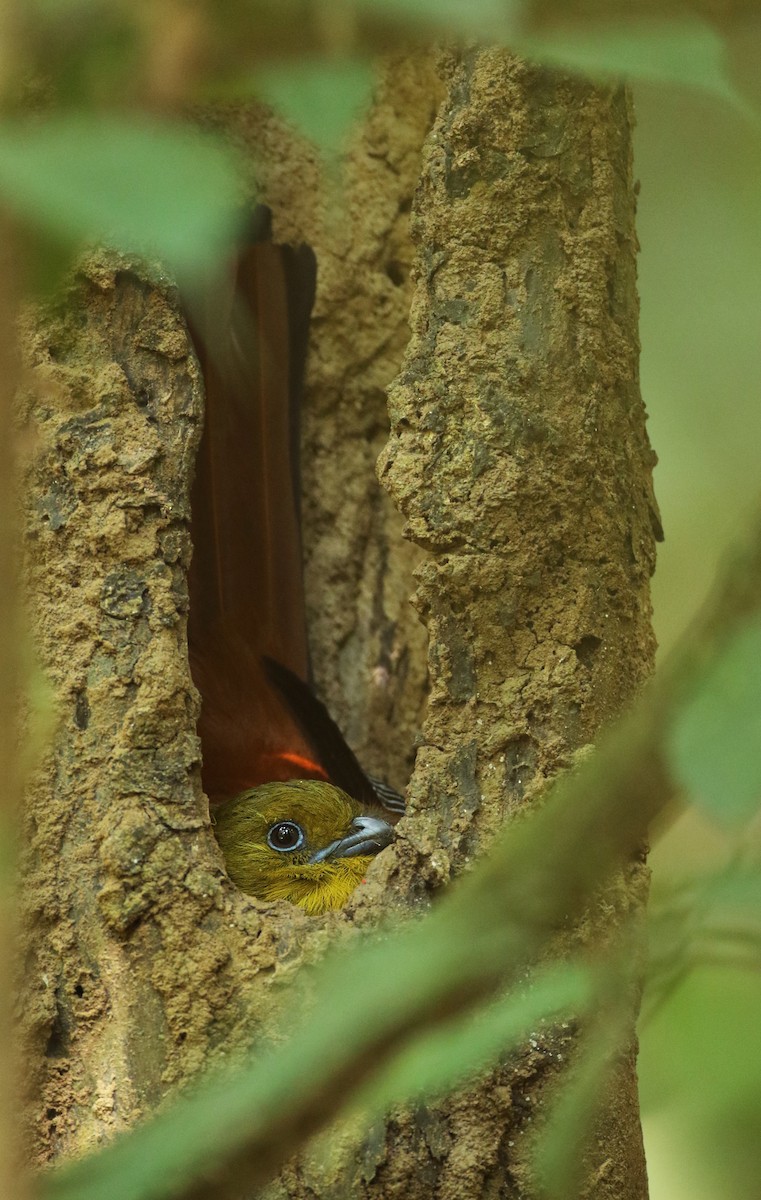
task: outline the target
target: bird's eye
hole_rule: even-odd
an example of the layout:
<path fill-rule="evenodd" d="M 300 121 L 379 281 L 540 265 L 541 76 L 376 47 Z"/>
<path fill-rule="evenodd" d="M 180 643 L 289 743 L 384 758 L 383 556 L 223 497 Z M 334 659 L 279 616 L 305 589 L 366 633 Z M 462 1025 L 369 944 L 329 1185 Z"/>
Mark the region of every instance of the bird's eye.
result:
<path fill-rule="evenodd" d="M 274 851 L 287 852 L 301 848 L 305 841 L 304 833 L 299 825 L 292 821 L 280 821 L 270 828 L 267 835 L 267 843 Z"/>

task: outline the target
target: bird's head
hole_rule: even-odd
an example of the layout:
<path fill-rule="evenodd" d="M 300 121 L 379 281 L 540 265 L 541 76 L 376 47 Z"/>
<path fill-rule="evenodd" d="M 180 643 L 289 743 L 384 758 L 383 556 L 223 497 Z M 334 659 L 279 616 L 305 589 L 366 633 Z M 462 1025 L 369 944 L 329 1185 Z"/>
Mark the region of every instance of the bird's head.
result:
<path fill-rule="evenodd" d="M 367 814 L 357 802 L 339 788 L 320 780 L 296 780 L 265 784 L 241 793 L 214 810 L 215 832 L 226 862 L 229 876 L 240 889 L 263 900 L 287 899 L 315 915 L 341 907 L 361 880 L 374 855 L 393 840 L 393 827 L 379 816 Z"/>

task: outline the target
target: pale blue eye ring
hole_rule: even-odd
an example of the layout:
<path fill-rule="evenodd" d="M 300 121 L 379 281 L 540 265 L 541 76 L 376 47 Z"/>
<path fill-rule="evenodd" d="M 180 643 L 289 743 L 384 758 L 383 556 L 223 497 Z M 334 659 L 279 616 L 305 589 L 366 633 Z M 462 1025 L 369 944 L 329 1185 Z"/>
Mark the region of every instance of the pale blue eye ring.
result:
<path fill-rule="evenodd" d="M 267 843 L 270 848 L 279 852 L 286 853 L 292 852 L 303 847 L 305 843 L 305 836 L 300 826 L 295 821 L 285 820 L 276 823 L 269 828 L 267 835 Z"/>

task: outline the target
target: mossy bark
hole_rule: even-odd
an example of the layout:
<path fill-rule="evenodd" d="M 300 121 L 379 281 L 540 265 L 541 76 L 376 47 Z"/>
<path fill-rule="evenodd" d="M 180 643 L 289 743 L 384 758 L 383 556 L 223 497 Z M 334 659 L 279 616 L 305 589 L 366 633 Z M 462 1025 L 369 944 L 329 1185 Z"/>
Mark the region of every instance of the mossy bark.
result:
<path fill-rule="evenodd" d="M 64 314 L 30 320 L 27 342 L 34 373 L 23 407 L 36 432 L 28 509 L 31 606 L 43 664 L 55 683 L 61 716 L 58 738 L 29 793 L 27 1022 L 36 1152 L 41 1160 L 92 1147 L 155 1105 L 166 1090 L 261 1030 L 277 1007 L 279 986 L 335 939 L 355 936 L 387 904 L 415 905 L 452 877 L 628 702 L 653 665 L 648 591 L 657 525 L 637 367 L 634 209 L 627 96 L 528 68 L 500 51 L 473 52 L 457 58 L 413 56 L 390 63 L 351 155 L 340 216 L 322 207 L 317 166 L 308 151 L 258 110 L 223 110 L 205 116 L 250 155 L 256 191 L 273 209 L 276 238 L 313 244 L 320 267 L 303 435 L 306 578 L 316 682 L 368 768 L 404 785 L 417 740 L 409 816 L 346 913 L 311 921 L 286 905 L 266 907 L 236 893 L 225 877 L 198 782 L 197 701 L 188 673 L 185 640 L 189 484 L 202 416 L 202 387 L 173 289 L 122 262 L 92 260 Z M 273 1184 L 273 1196 L 533 1196 L 525 1161 L 532 1122 L 556 1084 L 568 1032 L 555 1030 L 483 1085 L 376 1129 L 341 1163 L 304 1155 Z M 626 1051 L 589 1162 L 590 1196 L 634 1198 L 646 1195 L 632 1052 Z M 590 914 L 588 936 L 597 938 L 643 901 L 644 871 L 636 864 Z M 414 192 L 413 233 L 417 254 L 409 346 L 409 215 Z M 425 632 L 407 603 L 416 567 L 415 606 L 427 627 L 430 700 L 422 721 L 426 681 Z M 373 463 L 382 450 L 380 473 L 393 505 L 374 480 Z M 384 391 L 390 389 L 390 438 Z"/>

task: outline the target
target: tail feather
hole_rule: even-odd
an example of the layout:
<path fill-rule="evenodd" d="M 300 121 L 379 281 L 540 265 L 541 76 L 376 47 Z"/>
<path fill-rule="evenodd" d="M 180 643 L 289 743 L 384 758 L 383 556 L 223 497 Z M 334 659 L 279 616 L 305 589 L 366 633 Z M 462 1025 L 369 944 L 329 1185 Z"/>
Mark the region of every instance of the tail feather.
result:
<path fill-rule="evenodd" d="M 194 312 L 191 331 L 203 372 L 206 391 L 206 416 L 192 496 L 194 549 L 190 583 L 194 604 L 191 614 L 191 636 L 195 641 L 221 626 L 241 632 L 258 647 L 306 679 L 308 658 L 303 592 L 297 470 L 299 378 L 292 368 L 291 345 L 298 335 L 304 343 L 299 355 L 304 361 L 306 328 L 292 328 L 290 291 L 311 302 L 314 291 L 315 267 L 312 252 L 300 255 L 300 278 L 284 269 L 285 248 L 265 242 L 246 246 L 238 258 L 231 283 L 200 316 Z"/>
<path fill-rule="evenodd" d="M 263 659 L 264 671 L 271 685 L 286 704 L 293 719 L 302 733 L 319 749 L 320 762 L 326 771 L 328 779 L 364 805 L 377 806 L 378 798 L 372 785 L 326 708 L 308 685 L 285 666 L 266 655 Z"/>
<path fill-rule="evenodd" d="M 327 777 L 312 746 L 266 678 L 260 658 L 270 654 L 306 681 L 309 665 L 303 586 L 299 508 L 298 461 L 300 390 L 316 276 L 315 257 L 310 249 L 278 246 L 267 240 L 248 240 L 217 290 L 187 312 L 189 330 L 205 380 L 205 419 L 191 498 L 193 555 L 189 575 L 189 642 L 191 669 L 202 699 L 199 732 L 202 744 L 204 789 L 214 801 L 271 780 Z M 253 236 L 266 239 L 269 233 L 266 209 L 255 212 Z"/>
<path fill-rule="evenodd" d="M 203 700 L 199 728 L 202 745 L 204 789 L 216 802 L 267 781 L 310 778 L 330 780 L 364 804 L 378 804 L 377 794 L 329 714 L 310 689 L 299 510 L 299 408 L 316 274 L 315 256 L 308 247 L 279 246 L 266 239 L 269 232 L 265 209 L 253 214 L 258 227 L 214 295 L 187 313 L 189 330 L 204 377 L 206 396 L 205 422 L 191 498 L 193 555 L 189 575 L 189 643 L 192 674 Z"/>

